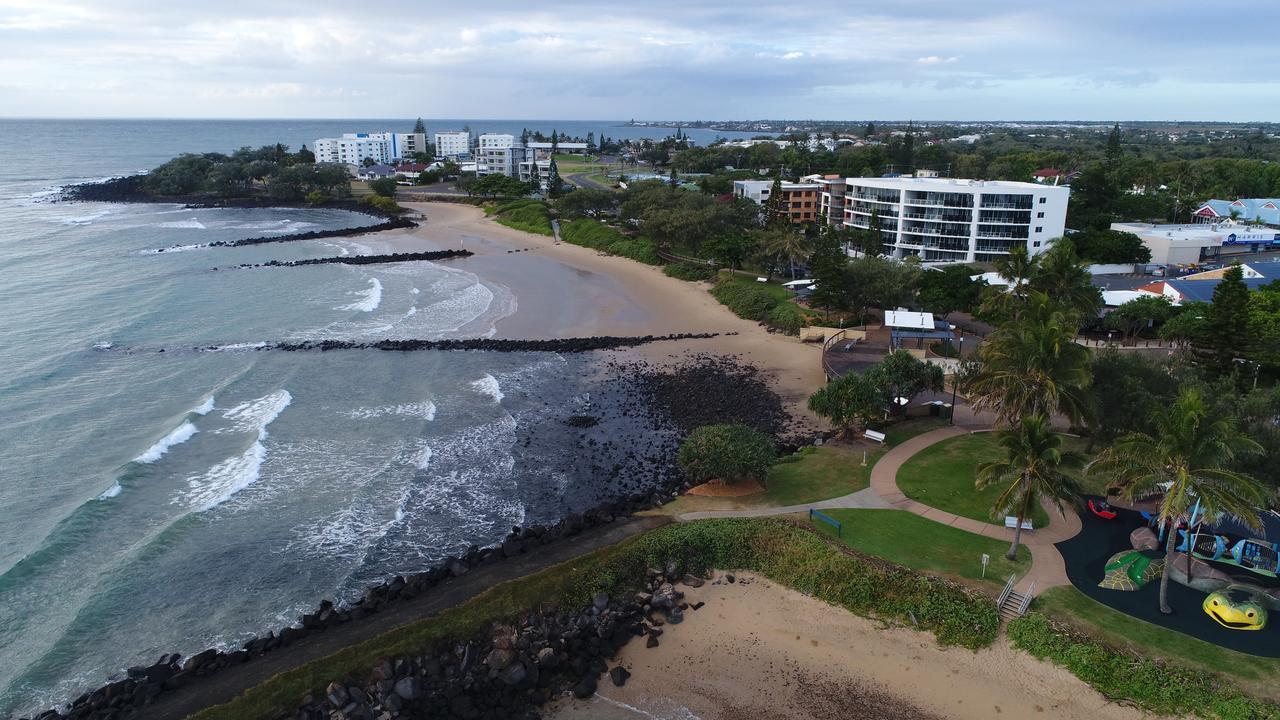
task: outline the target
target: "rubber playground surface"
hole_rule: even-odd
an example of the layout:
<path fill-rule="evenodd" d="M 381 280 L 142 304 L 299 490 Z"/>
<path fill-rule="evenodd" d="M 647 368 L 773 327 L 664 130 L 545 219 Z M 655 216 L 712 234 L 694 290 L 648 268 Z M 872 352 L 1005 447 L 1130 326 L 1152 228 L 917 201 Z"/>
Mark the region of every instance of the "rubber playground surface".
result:
<path fill-rule="evenodd" d="M 1087 510 L 1081 511 L 1082 531 L 1073 538 L 1056 544 L 1065 561 L 1067 574 L 1073 585 L 1086 595 L 1112 608 L 1145 621 L 1239 652 L 1266 657 L 1280 657 L 1280 611 L 1273 611 L 1266 627 L 1257 631 L 1234 630 L 1223 627 L 1210 618 L 1201 608 L 1207 594 L 1171 580 L 1168 589 L 1168 600 L 1175 614 L 1163 616 L 1158 609 L 1159 581 L 1155 579 L 1136 591 L 1109 590 L 1097 586 L 1104 574 L 1104 565 L 1113 554 L 1132 548 L 1129 537 L 1133 530 L 1146 524 L 1138 513 L 1117 508 L 1118 516 L 1113 520 L 1100 519 Z"/>

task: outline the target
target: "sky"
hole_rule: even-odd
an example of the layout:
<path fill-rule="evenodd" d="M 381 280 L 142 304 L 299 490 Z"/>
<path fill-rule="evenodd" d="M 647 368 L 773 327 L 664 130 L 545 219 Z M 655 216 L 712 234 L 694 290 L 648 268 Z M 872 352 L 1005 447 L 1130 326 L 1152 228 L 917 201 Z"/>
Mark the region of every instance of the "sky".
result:
<path fill-rule="evenodd" d="M 151 0 L 0 0 L 0 117 L 418 117 L 557 119 L 656 119 L 1179 120 L 1280 121 L 1280 57 L 1267 30 L 1280 22 L 1280 4 L 1272 0 L 1193 2 L 1181 0 L 955 0 L 784 2 L 741 0 L 630 0 L 450 1 L 211 0 L 179 2 Z"/>

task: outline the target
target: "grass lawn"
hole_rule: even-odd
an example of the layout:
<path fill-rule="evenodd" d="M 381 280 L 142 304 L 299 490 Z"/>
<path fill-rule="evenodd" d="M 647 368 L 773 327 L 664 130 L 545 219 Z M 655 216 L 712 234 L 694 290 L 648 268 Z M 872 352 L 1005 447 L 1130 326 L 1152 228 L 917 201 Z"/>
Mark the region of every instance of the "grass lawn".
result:
<path fill-rule="evenodd" d="M 560 174 L 585 172 L 605 168 L 599 163 L 588 159 L 584 156 L 580 155 L 557 154 L 553 156 Z"/>
<path fill-rule="evenodd" d="M 897 481 L 900 490 L 909 497 L 927 505 L 968 518 L 989 523 L 993 522 L 990 510 L 1001 489 L 992 487 L 980 492 L 974 488 L 976 468 L 979 464 L 999 458 L 1000 451 L 991 432 L 952 438 L 928 447 L 908 460 L 899 471 Z M 1043 509 L 1037 506 L 1032 517 L 1034 526 L 1039 528 L 1048 525 L 1048 518 Z"/>
<path fill-rule="evenodd" d="M 925 417 L 895 423 L 884 429 L 886 437 L 885 444 L 891 447 L 898 445 L 914 437 L 936 429 L 947 427 L 947 419 L 932 417 Z"/>
<path fill-rule="evenodd" d="M 1023 575 L 1030 565 L 1030 554 L 1025 546 L 1019 548 L 1018 561 L 1010 562 L 1004 556 L 1009 543 L 974 534 L 900 510 L 876 509 L 836 509 L 822 511 L 841 522 L 843 529 L 841 540 L 855 550 L 923 571 L 946 574 L 984 582 L 1001 587 L 1011 574 Z M 815 521 L 814 526 L 829 535 L 835 535 L 835 530 L 827 523 Z M 983 553 L 990 555 L 990 562 L 984 579 L 982 574 L 981 557 Z"/>
<path fill-rule="evenodd" d="M 1095 601 L 1073 587 L 1058 587 L 1047 590 L 1034 601 L 1033 608 L 1074 626 L 1108 644 L 1152 657 L 1161 657 L 1192 669 L 1228 675 L 1247 693 L 1280 702 L 1280 687 L 1274 681 L 1280 674 L 1280 659 L 1259 657 L 1240 653 L 1167 629 L 1159 627 L 1115 610 Z"/>
<path fill-rule="evenodd" d="M 828 444 L 823 446 L 807 448 L 775 464 L 769 473 L 766 492 L 756 495 L 734 498 L 718 498 L 686 494 L 661 509 L 664 514 L 679 514 L 688 512 L 786 506 L 820 501 L 853 493 L 868 487 L 871 468 L 883 453 L 884 449 L 842 444 Z M 866 452 L 867 464 L 862 466 L 864 448 Z"/>

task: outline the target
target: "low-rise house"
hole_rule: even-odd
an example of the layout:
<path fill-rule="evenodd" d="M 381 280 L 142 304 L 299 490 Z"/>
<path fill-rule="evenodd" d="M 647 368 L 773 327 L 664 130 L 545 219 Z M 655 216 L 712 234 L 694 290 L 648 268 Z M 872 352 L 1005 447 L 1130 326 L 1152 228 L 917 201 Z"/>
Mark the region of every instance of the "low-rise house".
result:
<path fill-rule="evenodd" d="M 386 164 L 376 164 L 364 167 L 361 167 L 358 172 L 359 179 L 368 181 L 370 180 L 393 177 L 397 174 L 395 168 Z"/>
<path fill-rule="evenodd" d="M 1214 199 L 1209 200 L 1193 213 L 1197 223 L 1216 223 L 1226 220 L 1280 226 L 1280 198 L 1241 198 L 1233 201 Z"/>

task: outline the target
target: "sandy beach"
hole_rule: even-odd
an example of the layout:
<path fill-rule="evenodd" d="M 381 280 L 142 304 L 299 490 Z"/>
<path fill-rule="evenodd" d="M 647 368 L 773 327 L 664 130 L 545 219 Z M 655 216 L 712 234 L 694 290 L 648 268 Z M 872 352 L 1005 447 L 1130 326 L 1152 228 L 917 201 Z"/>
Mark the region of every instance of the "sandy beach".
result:
<path fill-rule="evenodd" d="M 566 243 L 556 244 L 552 238 L 514 230 L 492 221 L 476 206 L 451 203 L 405 203 L 406 207 L 427 216 L 417 229 L 378 234 L 398 252 L 428 249 L 464 248 L 476 254 L 455 265 L 516 295 L 517 311 L 497 323 L 497 337 L 526 339 L 615 335 L 635 335 L 714 332 L 724 334 L 711 340 L 658 343 L 630 351 L 649 361 L 662 362 L 698 353 L 736 356 L 766 372 L 788 409 L 799 417 L 811 417 L 804 406 L 808 396 L 824 382 L 818 346 L 767 331 L 757 323 L 738 318 L 711 297 L 704 286 L 667 277 L 657 268 Z"/>
<path fill-rule="evenodd" d="M 688 603 L 706 602 L 700 610 L 686 612 L 683 624 L 666 627 L 657 649 L 633 640 L 616 659 L 633 674 L 621 689 L 604 679 L 594 700 L 562 702 L 547 714 L 554 720 L 649 718 L 665 720 L 781 720 L 830 717 L 893 719 L 942 718 L 985 720 L 998 717 L 1079 720 L 1135 720 L 1149 716 L 1137 710 L 1111 703 L 1065 670 L 1010 648 L 1004 638 L 977 653 L 961 648 L 939 648 L 930 634 L 902 628 L 887 628 L 751 574 L 739 573 L 735 584 L 710 582 L 701 588 L 683 588 Z"/>

